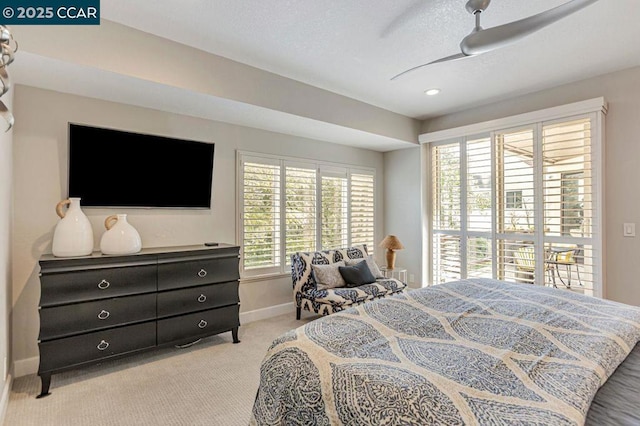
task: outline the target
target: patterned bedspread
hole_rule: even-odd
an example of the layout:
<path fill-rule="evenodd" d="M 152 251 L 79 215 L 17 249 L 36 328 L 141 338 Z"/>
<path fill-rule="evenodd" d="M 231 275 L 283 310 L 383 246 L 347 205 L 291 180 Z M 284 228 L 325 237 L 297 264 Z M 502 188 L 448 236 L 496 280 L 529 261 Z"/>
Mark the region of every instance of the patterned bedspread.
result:
<path fill-rule="evenodd" d="M 460 281 L 413 291 L 376 301 L 313 321 L 274 340 L 261 366 L 261 380 L 253 410 L 252 425 L 348 425 L 509 424 L 566 425 L 583 424 L 592 399 L 597 391 L 640 339 L 640 308 L 580 295 L 562 290 L 482 279 Z"/>

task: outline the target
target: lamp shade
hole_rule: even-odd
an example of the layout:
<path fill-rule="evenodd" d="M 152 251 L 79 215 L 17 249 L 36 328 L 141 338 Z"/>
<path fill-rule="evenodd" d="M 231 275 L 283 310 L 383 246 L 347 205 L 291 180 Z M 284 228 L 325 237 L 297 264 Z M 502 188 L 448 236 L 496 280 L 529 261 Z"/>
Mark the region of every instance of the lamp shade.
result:
<path fill-rule="evenodd" d="M 387 235 L 381 242 L 378 246 L 389 250 L 399 250 L 404 249 L 404 247 L 398 238 L 394 235 Z"/>

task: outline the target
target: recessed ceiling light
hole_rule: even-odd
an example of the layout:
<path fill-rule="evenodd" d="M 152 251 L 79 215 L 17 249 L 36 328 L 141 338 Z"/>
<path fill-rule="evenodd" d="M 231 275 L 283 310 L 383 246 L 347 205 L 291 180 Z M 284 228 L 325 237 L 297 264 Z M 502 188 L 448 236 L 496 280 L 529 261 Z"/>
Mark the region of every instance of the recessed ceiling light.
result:
<path fill-rule="evenodd" d="M 433 96 L 438 94 L 440 93 L 440 89 L 435 88 L 424 91 L 426 92 L 424 93 L 429 96 Z"/>

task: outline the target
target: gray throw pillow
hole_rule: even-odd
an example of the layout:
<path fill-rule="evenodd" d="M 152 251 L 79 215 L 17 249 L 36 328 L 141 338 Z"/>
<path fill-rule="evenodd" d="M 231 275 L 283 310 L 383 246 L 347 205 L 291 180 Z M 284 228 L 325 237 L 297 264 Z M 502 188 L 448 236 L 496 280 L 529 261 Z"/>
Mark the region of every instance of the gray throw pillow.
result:
<path fill-rule="evenodd" d="M 380 279 L 385 278 L 374 259 L 372 255 L 368 255 L 366 258 L 350 259 L 346 261 L 346 266 L 353 266 L 360 262 L 365 261 L 371 272 L 375 277 L 376 279 Z"/>
<path fill-rule="evenodd" d="M 341 287 L 345 287 L 346 283 L 340 273 L 338 268 L 346 266 L 344 261 L 340 261 L 335 263 L 327 265 L 320 264 L 318 265 L 311 265 L 314 274 L 318 289 L 322 290 Z"/>
<path fill-rule="evenodd" d="M 376 280 L 374 276 L 371 272 L 366 262 L 359 262 L 354 266 L 342 266 L 338 268 L 340 273 L 346 282 L 348 287 L 353 287 L 374 283 Z"/>

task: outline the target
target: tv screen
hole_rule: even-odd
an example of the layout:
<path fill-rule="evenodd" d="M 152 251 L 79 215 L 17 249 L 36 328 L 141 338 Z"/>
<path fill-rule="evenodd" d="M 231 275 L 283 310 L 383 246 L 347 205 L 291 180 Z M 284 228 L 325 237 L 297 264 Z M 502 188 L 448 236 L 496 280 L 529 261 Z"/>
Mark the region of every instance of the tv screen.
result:
<path fill-rule="evenodd" d="M 68 191 L 69 197 L 80 197 L 82 207 L 198 208 L 210 208 L 214 158 L 214 144 L 127 132 L 79 125 L 69 123 L 69 168 Z"/>

